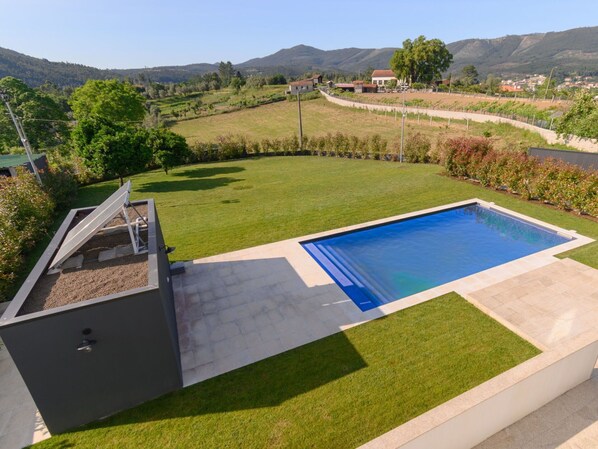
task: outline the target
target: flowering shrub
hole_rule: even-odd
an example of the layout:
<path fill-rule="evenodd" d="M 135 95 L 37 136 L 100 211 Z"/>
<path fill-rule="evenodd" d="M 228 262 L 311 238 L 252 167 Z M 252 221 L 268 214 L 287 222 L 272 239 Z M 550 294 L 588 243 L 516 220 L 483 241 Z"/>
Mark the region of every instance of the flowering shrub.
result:
<path fill-rule="evenodd" d="M 471 178 L 477 180 L 483 185 L 521 195 L 524 199 L 535 199 L 549 203 L 566 210 L 573 210 L 583 214 L 598 216 L 598 171 L 586 171 L 576 166 L 555 160 L 547 160 L 541 161 L 524 153 L 494 151 L 489 140 L 481 138 L 467 138 L 452 138 L 446 141 L 441 157 L 448 173 L 453 176 Z"/>
<path fill-rule="evenodd" d="M 51 221 L 54 208 L 54 203 L 48 193 L 44 192 L 32 175 L 22 169 L 16 177 L 0 177 L 0 249 L 0 301 L 8 299 L 7 294 L 23 261 L 23 254 L 26 250 L 31 249 L 36 242 L 45 232 Z"/>

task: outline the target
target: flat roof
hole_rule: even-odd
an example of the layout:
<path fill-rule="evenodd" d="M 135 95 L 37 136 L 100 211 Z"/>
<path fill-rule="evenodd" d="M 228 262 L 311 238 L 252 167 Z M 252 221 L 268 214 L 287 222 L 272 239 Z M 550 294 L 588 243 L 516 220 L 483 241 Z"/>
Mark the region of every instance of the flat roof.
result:
<path fill-rule="evenodd" d="M 0 155 L 0 168 L 5 168 L 19 166 L 25 164 L 29 162 L 28 158 L 26 154 L 9 154 L 7 155 Z M 33 154 L 32 156 L 34 160 L 36 160 L 46 155 L 42 154 Z"/>

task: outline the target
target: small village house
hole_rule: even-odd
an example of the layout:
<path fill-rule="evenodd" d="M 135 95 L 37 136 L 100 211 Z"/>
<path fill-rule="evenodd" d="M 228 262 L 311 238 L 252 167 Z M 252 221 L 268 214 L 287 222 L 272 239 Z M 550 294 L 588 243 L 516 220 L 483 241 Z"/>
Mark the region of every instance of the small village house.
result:
<path fill-rule="evenodd" d="M 378 88 L 383 87 L 383 88 L 392 80 L 399 82 L 393 71 L 389 69 L 385 69 L 383 70 L 374 70 L 372 73 L 372 84 L 377 84 Z"/>
<path fill-rule="evenodd" d="M 289 87 L 286 93 L 293 95 L 306 93 L 314 91 L 314 83 L 312 79 L 307 80 L 303 80 L 291 82 L 289 83 Z"/>

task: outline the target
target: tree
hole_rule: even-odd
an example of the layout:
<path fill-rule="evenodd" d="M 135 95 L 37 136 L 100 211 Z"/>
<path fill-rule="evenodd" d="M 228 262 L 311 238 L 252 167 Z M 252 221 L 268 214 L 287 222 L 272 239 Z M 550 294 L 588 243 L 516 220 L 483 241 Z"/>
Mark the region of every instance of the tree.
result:
<path fill-rule="evenodd" d="M 184 137 L 169 130 L 163 129 L 151 129 L 148 133 L 148 143 L 153 155 L 153 162 L 158 165 L 168 174 L 168 170 L 177 165 L 182 164 L 189 153 L 189 147 Z"/>
<path fill-rule="evenodd" d="M 559 135 L 564 136 L 568 136 L 573 135 L 586 138 L 594 139 L 598 139 L 598 101 L 594 99 L 592 93 L 586 91 L 576 94 L 574 103 L 567 113 L 563 115 L 558 124 L 556 130 Z"/>
<path fill-rule="evenodd" d="M 145 168 L 152 158 L 152 151 L 148 145 L 148 133 L 143 129 L 124 124 L 111 122 L 103 118 L 97 117 L 87 117 L 80 120 L 72 131 L 73 144 L 77 153 L 82 159 L 85 166 L 98 177 L 118 176 L 121 186 L 125 176 L 141 171 Z"/>
<path fill-rule="evenodd" d="M 477 70 L 474 65 L 466 65 L 461 71 L 461 75 L 460 79 L 464 86 L 468 86 L 472 85 L 479 84 L 479 75 Z"/>
<path fill-rule="evenodd" d="M 88 80 L 84 85 L 76 89 L 70 99 L 69 103 L 73 111 L 75 119 L 80 120 L 92 117 L 98 117 L 113 122 L 139 122 L 143 120 L 145 114 L 144 99 L 136 90 L 132 85 L 116 80 Z"/>
<path fill-rule="evenodd" d="M 231 80 L 235 75 L 235 71 L 233 66 L 230 61 L 226 62 L 221 61 L 219 64 L 218 74 L 222 84 L 222 86 L 227 86 L 230 84 Z"/>
<path fill-rule="evenodd" d="M 268 84 L 273 85 L 283 85 L 287 84 L 287 81 L 283 74 L 276 74 L 274 75 L 268 79 Z"/>
<path fill-rule="evenodd" d="M 30 88 L 22 81 L 13 77 L 0 78 L 0 91 L 7 94 L 11 108 L 15 114 L 20 118 L 32 148 L 54 147 L 67 141 L 70 133 L 67 126 L 68 118 L 63 109 L 50 95 Z M 12 147 L 20 146 L 21 144 L 13 123 L 7 112 L 3 103 L 0 103 L 0 152 L 6 151 Z"/>
<path fill-rule="evenodd" d="M 486 79 L 485 84 L 486 90 L 486 94 L 490 95 L 496 93 L 499 89 L 501 81 L 500 78 L 499 78 L 492 74 L 489 74 Z"/>
<path fill-rule="evenodd" d="M 234 76 L 231 80 L 229 86 L 234 89 L 237 94 L 245 83 L 245 81 L 243 78 L 236 76 Z"/>
<path fill-rule="evenodd" d="M 263 77 L 254 75 L 247 78 L 246 83 L 247 86 L 249 87 L 261 89 L 263 87 L 267 84 L 267 80 Z"/>
<path fill-rule="evenodd" d="M 447 70 L 452 61 L 452 55 L 441 40 L 437 39 L 427 40 L 423 35 L 412 41 L 408 39 L 403 42 L 403 47 L 395 51 L 390 61 L 390 66 L 396 74 L 398 79 L 405 79 L 410 84 L 415 82 L 428 84 L 434 80 L 440 78 L 442 72 Z"/>

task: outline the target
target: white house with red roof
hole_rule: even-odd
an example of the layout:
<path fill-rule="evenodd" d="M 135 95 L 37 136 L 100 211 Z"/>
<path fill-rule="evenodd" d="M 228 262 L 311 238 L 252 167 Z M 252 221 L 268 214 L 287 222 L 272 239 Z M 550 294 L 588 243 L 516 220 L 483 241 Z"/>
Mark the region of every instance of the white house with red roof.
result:
<path fill-rule="evenodd" d="M 399 82 L 393 71 L 389 69 L 385 69 L 383 70 L 374 70 L 372 73 L 372 84 L 376 84 L 378 87 L 382 87 L 386 86 L 389 81 L 394 80 Z"/>

